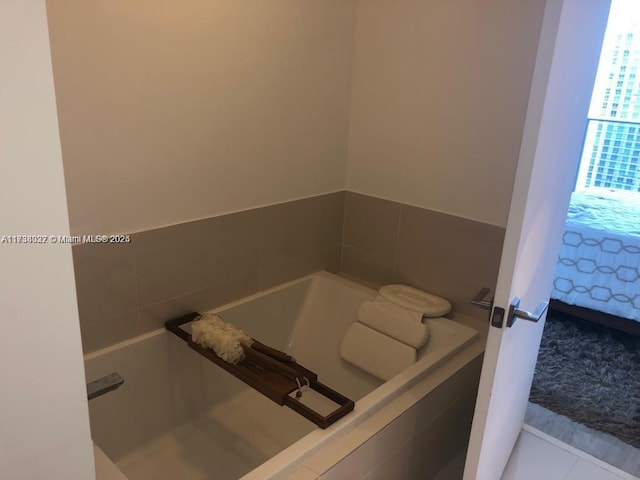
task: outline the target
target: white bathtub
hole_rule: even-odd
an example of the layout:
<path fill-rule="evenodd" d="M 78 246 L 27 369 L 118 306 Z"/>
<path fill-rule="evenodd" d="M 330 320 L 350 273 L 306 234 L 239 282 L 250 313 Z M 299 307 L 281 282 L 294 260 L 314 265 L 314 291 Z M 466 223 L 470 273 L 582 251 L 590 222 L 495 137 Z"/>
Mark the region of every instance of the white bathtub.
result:
<path fill-rule="evenodd" d="M 341 360 L 339 354 L 340 341 L 347 328 L 356 318 L 357 310 L 362 301 L 375 297 L 374 291 L 338 276 L 323 272 L 314 274 L 214 310 L 258 340 L 293 355 L 299 363 L 316 372 L 322 382 L 356 402 L 354 411 L 323 431 L 288 408 L 277 405 L 188 348 L 185 342 L 164 330 L 159 330 L 87 355 L 85 361 L 87 379 L 91 380 L 115 371 L 126 379 L 122 388 L 89 402 L 92 433 L 95 442 L 129 479 L 263 479 L 277 477 L 355 428 L 475 339 L 477 332 L 459 323 L 432 323 L 430 341 L 420 352 L 417 363 L 385 383 Z"/>

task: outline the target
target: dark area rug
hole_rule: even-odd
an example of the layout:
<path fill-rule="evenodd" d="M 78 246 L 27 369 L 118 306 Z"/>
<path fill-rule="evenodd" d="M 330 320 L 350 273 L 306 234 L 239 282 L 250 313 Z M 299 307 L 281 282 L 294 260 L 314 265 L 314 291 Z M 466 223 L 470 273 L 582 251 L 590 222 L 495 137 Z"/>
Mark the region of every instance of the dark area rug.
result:
<path fill-rule="evenodd" d="M 640 338 L 564 314 L 551 311 L 548 316 L 543 335 L 530 397 L 530 401 L 594 429 L 610 434 L 635 447 L 640 448 Z"/>

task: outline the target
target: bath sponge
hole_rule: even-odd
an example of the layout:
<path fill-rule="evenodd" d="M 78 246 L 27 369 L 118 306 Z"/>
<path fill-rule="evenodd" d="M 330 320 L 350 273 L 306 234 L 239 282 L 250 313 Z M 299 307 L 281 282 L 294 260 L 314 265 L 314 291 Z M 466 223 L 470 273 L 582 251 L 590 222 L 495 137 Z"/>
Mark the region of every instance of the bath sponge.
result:
<path fill-rule="evenodd" d="M 224 321 L 216 314 L 205 313 L 199 316 L 191 325 L 192 340 L 196 343 L 204 347 L 212 349 L 216 355 L 226 362 L 232 364 L 236 364 L 245 358 L 243 346 L 250 347 L 253 341 L 245 332 L 231 324 Z"/>

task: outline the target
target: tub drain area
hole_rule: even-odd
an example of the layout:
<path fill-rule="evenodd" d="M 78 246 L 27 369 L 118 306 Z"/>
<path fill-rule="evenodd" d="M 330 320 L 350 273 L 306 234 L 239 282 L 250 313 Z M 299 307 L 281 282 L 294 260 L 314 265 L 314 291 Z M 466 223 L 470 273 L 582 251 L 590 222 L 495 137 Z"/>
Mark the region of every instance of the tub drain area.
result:
<path fill-rule="evenodd" d="M 250 388 L 240 393 L 200 415 L 156 437 L 125 456 L 117 460 L 117 464 L 129 480 L 151 480 L 174 479 L 207 480 L 212 478 L 229 479 L 238 479 L 281 451 L 297 440 L 313 430 L 315 426 L 301 417 L 296 416 L 272 402 L 266 401 L 262 395 Z"/>

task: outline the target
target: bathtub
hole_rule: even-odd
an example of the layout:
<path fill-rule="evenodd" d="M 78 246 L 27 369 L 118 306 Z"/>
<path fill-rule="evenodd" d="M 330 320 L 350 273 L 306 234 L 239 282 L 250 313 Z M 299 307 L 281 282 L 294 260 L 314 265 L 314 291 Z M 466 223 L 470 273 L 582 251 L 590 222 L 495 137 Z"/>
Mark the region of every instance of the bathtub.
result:
<path fill-rule="evenodd" d="M 340 341 L 362 302 L 375 296 L 375 291 L 341 277 L 323 271 L 212 310 L 264 343 L 289 353 L 301 364 L 317 373 L 320 381 L 355 401 L 355 410 L 323 431 L 288 408 L 277 405 L 187 347 L 185 342 L 163 329 L 139 336 L 85 356 L 85 368 L 88 381 L 116 371 L 126 380 L 122 388 L 89 402 L 92 436 L 95 442 L 129 479 L 252 479 L 283 478 L 298 465 L 359 426 L 476 339 L 477 331 L 453 320 L 432 324 L 429 342 L 419 352 L 417 363 L 385 383 L 342 360 L 339 355 Z"/>

